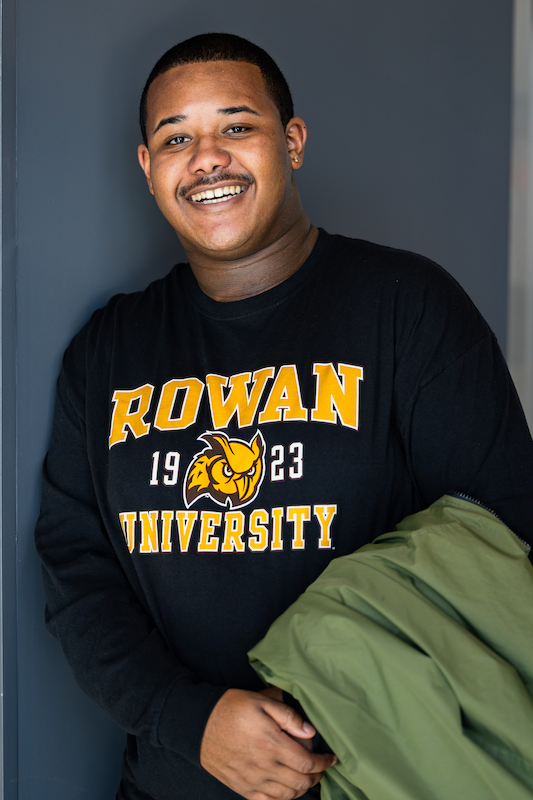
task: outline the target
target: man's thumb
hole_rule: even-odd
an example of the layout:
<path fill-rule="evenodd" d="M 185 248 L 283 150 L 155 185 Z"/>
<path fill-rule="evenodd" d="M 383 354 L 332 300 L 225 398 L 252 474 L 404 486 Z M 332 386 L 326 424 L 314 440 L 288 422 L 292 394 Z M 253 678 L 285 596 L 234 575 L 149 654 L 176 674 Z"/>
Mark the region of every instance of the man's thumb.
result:
<path fill-rule="evenodd" d="M 315 728 L 308 722 L 303 720 L 301 716 L 291 707 L 281 702 L 273 700 L 269 700 L 264 706 L 265 711 L 279 726 L 284 731 L 290 735 L 298 738 L 309 739 L 313 737 L 316 733 Z"/>

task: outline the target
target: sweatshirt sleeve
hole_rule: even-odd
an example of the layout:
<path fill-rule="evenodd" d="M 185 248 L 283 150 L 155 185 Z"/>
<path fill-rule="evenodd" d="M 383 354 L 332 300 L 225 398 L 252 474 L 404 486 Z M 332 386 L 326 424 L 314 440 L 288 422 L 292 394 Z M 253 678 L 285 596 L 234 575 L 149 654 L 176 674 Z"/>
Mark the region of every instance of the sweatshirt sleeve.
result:
<path fill-rule="evenodd" d="M 201 740 L 208 717 L 226 688 L 200 682 L 192 672 L 181 665 L 164 640 L 120 564 L 106 531 L 99 511 L 86 447 L 84 422 L 69 397 L 64 371 L 59 378 L 52 441 L 44 466 L 41 514 L 36 529 L 36 546 L 42 562 L 46 600 L 46 625 L 59 641 L 80 687 L 102 707 L 129 733 L 147 736 L 152 745 L 170 749 L 198 766 Z"/>
<path fill-rule="evenodd" d="M 533 444 L 521 406 L 502 354 L 493 334 L 489 330 L 422 385 L 412 399 L 400 425 L 400 431 L 422 505 L 429 505 L 445 492 L 461 492 L 471 496 L 496 512 L 509 527 L 529 544 L 533 544 Z"/>
<path fill-rule="evenodd" d="M 435 264 L 417 256 L 404 288 L 400 280 L 396 315 L 395 398 L 396 427 L 405 450 L 407 464 L 420 508 L 428 507 L 445 493 L 460 492 L 471 496 L 498 514 L 508 527 L 529 543 L 533 543 L 533 444 L 526 420 L 504 358 L 495 336 L 469 297 L 451 276 Z"/>

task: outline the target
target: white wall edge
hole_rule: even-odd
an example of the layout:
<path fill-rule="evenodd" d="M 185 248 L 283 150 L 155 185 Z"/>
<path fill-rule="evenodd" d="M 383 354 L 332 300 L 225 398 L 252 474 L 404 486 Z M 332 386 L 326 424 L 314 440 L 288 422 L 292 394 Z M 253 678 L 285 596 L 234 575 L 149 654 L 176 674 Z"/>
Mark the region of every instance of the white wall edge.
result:
<path fill-rule="evenodd" d="M 525 411 L 529 426 L 533 431 L 533 0 L 514 0 L 514 25 L 513 102 L 510 207 L 509 297 L 508 316 L 508 363 Z"/>

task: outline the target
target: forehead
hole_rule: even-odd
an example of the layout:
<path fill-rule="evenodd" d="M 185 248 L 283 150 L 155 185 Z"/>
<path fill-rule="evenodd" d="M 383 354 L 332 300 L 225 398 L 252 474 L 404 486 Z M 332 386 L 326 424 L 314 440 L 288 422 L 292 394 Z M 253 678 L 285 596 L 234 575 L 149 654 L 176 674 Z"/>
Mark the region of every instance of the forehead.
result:
<path fill-rule="evenodd" d="M 198 111 L 200 107 L 204 109 L 245 105 L 249 105 L 262 114 L 279 114 L 267 90 L 259 67 L 245 62 L 225 61 L 214 61 L 179 65 L 156 78 L 150 87 L 147 100 L 148 130 L 154 129 L 151 124 L 156 118 Z"/>

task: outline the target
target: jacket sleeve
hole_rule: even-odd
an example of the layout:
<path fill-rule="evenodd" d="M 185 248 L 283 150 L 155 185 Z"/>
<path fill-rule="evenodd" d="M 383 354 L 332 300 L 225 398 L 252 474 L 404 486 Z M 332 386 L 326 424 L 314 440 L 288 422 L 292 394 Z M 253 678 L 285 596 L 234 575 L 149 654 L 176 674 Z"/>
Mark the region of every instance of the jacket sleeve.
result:
<path fill-rule="evenodd" d="M 201 740 L 208 717 L 225 688 L 202 683 L 178 661 L 161 636 L 123 570 L 107 534 L 99 511 L 86 449 L 84 422 L 69 397 L 66 378 L 63 372 L 59 380 L 51 445 L 44 467 L 41 514 L 36 528 L 36 546 L 43 565 L 47 627 L 59 641 L 80 687 L 111 715 L 116 722 L 129 733 L 147 736 L 152 745 L 170 749 L 198 765 Z"/>

